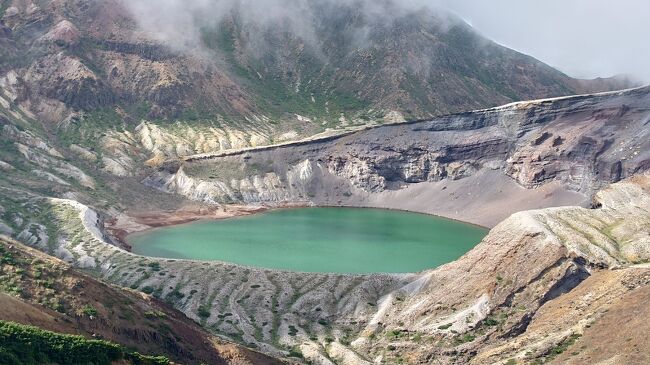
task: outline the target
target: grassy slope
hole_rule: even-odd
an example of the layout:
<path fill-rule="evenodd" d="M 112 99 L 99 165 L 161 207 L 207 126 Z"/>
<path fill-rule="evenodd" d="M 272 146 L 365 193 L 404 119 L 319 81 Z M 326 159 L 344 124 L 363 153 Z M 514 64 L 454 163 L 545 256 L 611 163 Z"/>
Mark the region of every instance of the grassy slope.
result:
<path fill-rule="evenodd" d="M 225 344 L 208 334 L 192 321 L 163 303 L 148 296 L 107 285 L 74 270 L 61 261 L 0 235 L 0 305 L 8 310 L 0 311 L 0 320 L 17 322 L 57 332 L 104 339 L 119 345 L 122 353 L 137 351 L 141 353 L 164 355 L 182 364 L 197 364 L 203 362 L 214 364 L 229 364 L 239 360 L 244 364 L 280 364 L 276 360 L 236 346 Z"/>
<path fill-rule="evenodd" d="M 22 325 L 14 322 L 0 321 L 0 363 L 20 365 L 36 365 L 46 363 L 59 363 L 105 365 L 109 365 L 120 359 L 127 364 L 150 365 L 166 365 L 171 363 L 168 358 L 161 356 L 146 356 L 128 350 L 122 346 L 103 340 L 91 340 L 81 336 L 60 334 L 49 331 L 45 331 L 37 327 Z"/>

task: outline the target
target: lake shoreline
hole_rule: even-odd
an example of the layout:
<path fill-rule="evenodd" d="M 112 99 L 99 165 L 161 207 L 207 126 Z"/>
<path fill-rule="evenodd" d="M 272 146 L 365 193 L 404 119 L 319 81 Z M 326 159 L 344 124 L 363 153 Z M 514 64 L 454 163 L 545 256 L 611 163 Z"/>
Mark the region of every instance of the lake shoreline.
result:
<path fill-rule="evenodd" d="M 130 234 L 145 232 L 157 228 L 186 224 L 202 220 L 217 220 L 240 217 L 264 212 L 274 209 L 283 209 L 308 207 L 309 205 L 289 204 L 275 207 L 266 206 L 236 205 L 229 205 L 210 207 L 205 206 L 184 208 L 168 211 L 128 212 L 113 217 L 104 221 L 104 229 L 113 241 L 126 250 L 132 251 L 127 239 Z"/>
<path fill-rule="evenodd" d="M 221 220 L 254 215 L 276 210 L 309 208 L 307 207 L 322 208 L 378 209 L 382 210 L 417 214 L 434 217 L 468 225 L 483 229 L 490 230 L 490 227 L 441 215 L 404 209 L 349 205 L 314 205 L 303 202 L 296 203 L 285 203 L 271 206 L 267 205 L 242 205 L 204 206 L 185 208 L 169 211 L 129 212 L 104 221 L 104 229 L 111 239 L 122 248 L 132 253 L 132 248 L 127 236 L 138 233 L 144 233 L 153 229 L 186 224 L 200 221 Z"/>

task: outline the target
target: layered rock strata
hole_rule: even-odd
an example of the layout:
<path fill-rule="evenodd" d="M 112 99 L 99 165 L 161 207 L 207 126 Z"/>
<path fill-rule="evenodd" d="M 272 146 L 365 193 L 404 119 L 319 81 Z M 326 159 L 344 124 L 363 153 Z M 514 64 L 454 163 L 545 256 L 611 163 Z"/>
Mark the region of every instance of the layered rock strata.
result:
<path fill-rule="evenodd" d="M 335 136 L 284 145 L 188 156 L 165 164 L 154 174 L 145 180 L 145 184 L 195 200 L 213 203 L 279 204 L 290 202 L 320 205 L 350 205 L 399 207 L 460 218 L 451 206 L 435 209 L 437 203 L 452 202 L 466 210 L 481 210 L 481 204 L 492 204 L 491 211 L 501 211 L 496 218 L 486 214 L 469 217 L 470 222 L 493 225 L 517 210 L 561 204 L 587 204 L 596 191 L 606 185 L 650 168 L 650 130 L 647 126 L 650 116 L 650 89 L 642 88 L 622 92 L 515 103 L 497 108 L 447 116 L 429 120 L 381 126 Z M 421 204 L 408 206 L 402 202 L 406 197 Z M 492 190 L 490 194 L 482 194 L 483 189 Z M 481 199 L 491 196 L 492 203 Z"/>

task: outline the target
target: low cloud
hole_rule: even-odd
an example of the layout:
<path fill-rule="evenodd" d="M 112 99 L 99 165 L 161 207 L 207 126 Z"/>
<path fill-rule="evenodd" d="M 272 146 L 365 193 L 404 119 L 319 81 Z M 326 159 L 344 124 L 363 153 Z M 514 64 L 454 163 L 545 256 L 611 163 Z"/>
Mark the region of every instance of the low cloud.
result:
<path fill-rule="evenodd" d="M 201 30 L 205 27 L 214 27 L 235 11 L 251 33 L 251 39 L 255 41 L 255 31 L 262 32 L 268 26 L 284 27 L 307 42 L 315 44 L 318 38 L 315 34 L 321 7 L 334 6 L 352 9 L 360 9 L 367 19 L 378 22 L 389 22 L 396 17 L 424 9 L 440 14 L 453 12 L 468 22 L 484 35 L 504 45 L 533 56 L 575 77 L 585 78 L 606 77 L 621 74 L 628 74 L 650 83 L 650 67 L 646 66 L 650 53 L 650 45 L 647 41 L 647 20 L 650 16 L 650 2 L 643 0 L 620 0 L 615 2 L 607 0 L 548 0 L 544 1 L 498 0 L 488 1 L 474 0 L 243 0 L 123 0 L 124 5 L 131 11 L 142 30 L 154 35 L 159 40 L 179 49 L 192 50 L 201 48 Z M 370 28 L 367 24 L 354 30 L 354 37 L 362 47 Z"/>
<path fill-rule="evenodd" d="M 415 10 L 425 8 L 433 8 L 439 1 L 409 0 L 404 1 L 386 0 L 195 0 L 191 1 L 179 0 L 122 0 L 123 4 L 132 14 L 142 30 L 149 33 L 161 41 L 179 49 L 193 49 L 201 46 L 201 29 L 218 25 L 224 19 L 234 13 L 253 31 L 268 26 L 280 26 L 285 27 L 299 37 L 309 41 L 314 39 L 315 25 L 323 7 L 339 7 L 344 11 L 346 7 L 350 9 L 360 9 L 367 19 L 383 22 Z M 361 34 L 364 29 L 357 29 Z"/>

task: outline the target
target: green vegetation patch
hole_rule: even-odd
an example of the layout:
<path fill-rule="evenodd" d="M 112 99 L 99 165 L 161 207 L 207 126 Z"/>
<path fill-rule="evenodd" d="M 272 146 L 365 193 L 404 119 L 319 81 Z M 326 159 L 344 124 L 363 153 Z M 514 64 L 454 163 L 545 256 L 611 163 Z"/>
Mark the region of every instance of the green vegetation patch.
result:
<path fill-rule="evenodd" d="M 147 311 L 144 313 L 146 318 L 150 319 L 167 318 L 167 316 L 164 312 L 152 310 L 153 311 Z"/>
<path fill-rule="evenodd" d="M 198 315 L 203 318 L 207 318 L 211 316 L 210 307 L 206 305 L 202 305 L 198 307 L 197 313 Z"/>
<path fill-rule="evenodd" d="M 81 336 L 60 334 L 40 329 L 36 327 L 23 325 L 12 322 L 0 321 L 0 364 L 32 365 L 51 363 L 70 364 L 109 365 L 120 360 L 125 360 L 132 364 L 145 365 L 167 365 L 171 362 L 164 356 L 147 356 L 134 352 L 130 352 L 120 345 L 102 340 L 91 340 Z"/>
<path fill-rule="evenodd" d="M 559 344 L 551 350 L 549 355 L 549 359 L 551 359 L 558 355 L 563 353 L 578 340 L 581 336 L 580 334 L 571 334 L 566 340 Z"/>
<path fill-rule="evenodd" d="M 84 314 L 88 316 L 97 316 L 97 311 L 93 306 L 89 305 L 85 305 L 81 310 L 83 314 Z"/>
<path fill-rule="evenodd" d="M 292 347 L 289 352 L 288 357 L 299 358 L 304 358 L 304 356 L 302 352 L 299 347 Z"/>

